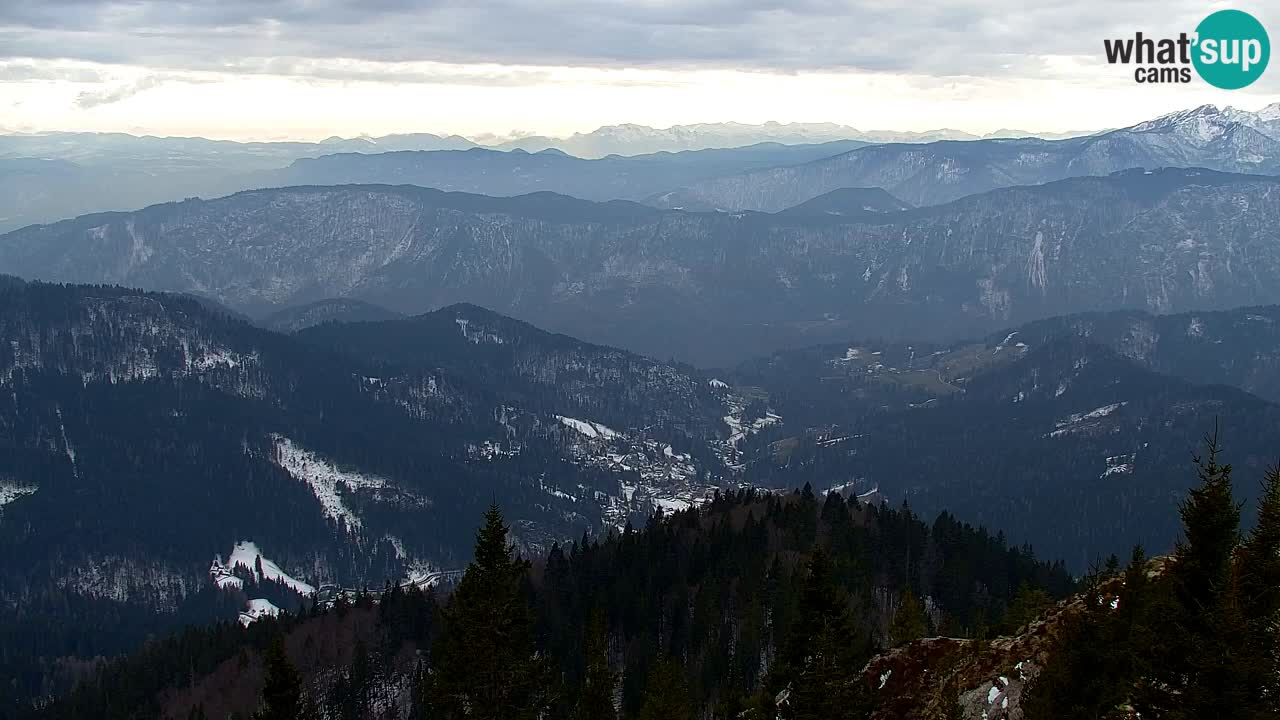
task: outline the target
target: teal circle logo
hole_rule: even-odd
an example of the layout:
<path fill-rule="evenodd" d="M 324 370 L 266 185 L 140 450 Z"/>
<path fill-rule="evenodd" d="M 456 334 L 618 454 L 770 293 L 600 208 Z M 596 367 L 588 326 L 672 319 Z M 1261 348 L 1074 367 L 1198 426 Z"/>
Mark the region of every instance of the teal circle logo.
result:
<path fill-rule="evenodd" d="M 1218 88 L 1231 90 L 1243 88 L 1251 84 L 1260 77 L 1268 64 L 1270 52 L 1269 38 L 1263 25 L 1250 14 L 1239 10 L 1221 10 L 1208 15 L 1198 26 L 1192 61 L 1199 75 L 1208 83 Z"/>

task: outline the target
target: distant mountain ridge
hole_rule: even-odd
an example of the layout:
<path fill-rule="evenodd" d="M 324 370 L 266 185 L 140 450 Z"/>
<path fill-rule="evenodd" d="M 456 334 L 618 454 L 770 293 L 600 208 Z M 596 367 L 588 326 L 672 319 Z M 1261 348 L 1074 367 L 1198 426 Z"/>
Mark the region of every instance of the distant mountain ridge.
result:
<path fill-rule="evenodd" d="M 790 123 L 768 122 L 756 125 L 730 122 L 670 126 L 662 129 L 633 124 L 604 126 L 588 133 L 576 133 L 568 137 L 528 136 L 489 145 L 498 149 L 524 149 L 532 153 L 552 147 L 582 158 L 600 158 L 611 154 L 630 155 L 667 151 L 675 151 L 733 147 L 766 142 L 798 144 L 844 140 L 855 140 L 870 143 L 902 142 L 919 143 L 947 140 L 973 140 L 982 137 L 1037 137 L 1054 138 L 1087 134 L 1087 132 L 1057 133 L 1041 133 L 1013 130 L 1002 130 L 983 136 L 952 129 L 942 129 L 923 131 L 860 130 L 849 126 L 832 123 Z"/>
<path fill-rule="evenodd" d="M 1276 135 L 1278 109 L 1272 106 L 1256 114 L 1227 108 L 1222 115 L 1249 132 L 1214 149 L 1122 147 L 1097 151 L 1111 159 L 1085 158 L 1064 171 L 1060 143 L 1086 142 L 1088 133 L 1029 133 L 1006 129 L 980 137 L 951 131 L 869 133 L 832 123 L 754 125 L 717 123 L 656 129 L 638 125 L 609 126 L 567 138 L 467 138 L 422 133 L 304 142 L 232 142 L 200 138 L 140 137 L 118 133 L 49 133 L 0 135 L 0 232 L 80 215 L 195 197 L 215 197 L 246 189 L 303 184 L 402 183 L 494 195 L 511 195 L 548 190 L 596 200 L 623 199 L 644 200 L 663 207 L 782 210 L 841 187 L 880 187 L 914 205 L 932 204 L 993 187 L 1040 182 L 1078 174 L 1102 174 L 1136 165 L 1204 166 L 1227 171 L 1265 172 L 1275 149 L 1257 138 Z M 880 142 L 893 147 L 863 156 L 856 168 L 833 167 L 815 172 L 806 165 Z"/>
<path fill-rule="evenodd" d="M 390 320 L 401 318 L 402 314 L 376 305 L 349 298 L 329 298 L 298 306 L 288 307 L 265 316 L 258 322 L 264 327 L 277 332 L 292 333 L 325 323 L 332 322 L 340 323 Z"/>
<path fill-rule="evenodd" d="M 84 162 L 101 161 L 113 157 L 185 159 L 189 162 L 211 154 L 255 157 L 264 162 L 342 152 L 387 152 L 411 150 L 449 150 L 475 147 L 536 152 L 552 148 L 582 158 L 592 159 L 615 155 L 632 155 L 745 146 L 762 143 L 811 144 L 842 140 L 856 140 L 870 143 L 976 139 L 980 137 L 1057 137 L 1083 134 L 1087 132 L 1037 132 L 1003 129 L 983 136 L 952 129 L 922 131 L 862 130 L 836 123 L 785 123 L 772 121 L 758 124 L 731 122 L 688 124 L 659 128 L 631 123 L 602 126 L 590 132 L 579 132 L 566 136 L 530 135 L 515 137 L 480 135 L 469 138 L 461 135 L 424 132 L 352 137 L 333 136 L 320 141 L 238 141 L 188 137 L 139 135 L 121 133 L 63 132 L 17 133 L 0 130 L 0 157 L 50 158 Z"/>
<path fill-rule="evenodd" d="M 410 315 L 459 302 L 473 302 L 574 337 L 714 367 L 778 349 L 852 336 L 906 337 L 918 340 L 979 336 L 1013 324 L 1070 312 L 1138 308 L 1164 313 L 1280 302 L 1273 278 L 1280 275 L 1278 178 L 1188 170 L 1165 170 L 1068 179 L 1040 186 L 999 189 L 939 206 L 844 218 L 664 211 L 629 202 L 594 203 L 551 194 L 501 198 L 388 186 L 304 187 L 247 192 L 211 201 L 178 202 L 129 213 L 95 215 L 0 236 L 0 267 L 26 276 L 58 281 L 124 283 L 162 290 L 195 291 L 251 315 L 328 298 L 347 296 Z"/>
<path fill-rule="evenodd" d="M 1280 102 L 1255 113 L 1207 105 L 1097 135 L 1057 140 L 1025 139 L 994 139 L 973 141 L 875 145 L 801 165 L 768 169 L 710 180 L 658 194 L 646 201 L 657 206 L 736 210 L 779 211 L 841 187 L 879 187 L 914 205 L 931 205 L 999 187 L 1036 184 L 1077 176 L 1102 175 L 1131 168 L 1202 167 L 1221 171 L 1272 174 L 1280 172 Z"/>
<path fill-rule="evenodd" d="M 837 141 L 814 144 L 788 145 L 772 142 L 725 149 L 707 149 L 585 159 L 547 148 L 533 153 L 518 149 L 507 152 L 477 147 L 462 151 L 410 151 L 369 154 L 337 154 L 296 161 L 286 168 L 254 174 L 245 185 L 252 187 L 381 183 L 410 184 L 442 190 L 504 196 L 549 191 L 589 200 L 642 199 L 676 182 L 694 182 L 748 169 L 791 165 L 838 154 L 866 144 L 860 141 Z"/>
<path fill-rule="evenodd" d="M 215 197 L 246 189 L 302 184 L 405 183 L 494 195 L 514 195 L 549 190 L 591 199 L 643 198 L 677 183 L 686 183 L 754 169 L 806 162 L 866 145 L 862 141 L 844 140 L 791 146 L 771 141 L 738 148 L 696 150 L 585 160 L 551 148 L 532 154 L 519 149 L 506 152 L 455 142 L 436 143 L 414 135 L 383 144 L 337 141 L 311 145 L 294 143 L 241 145 L 201 140 L 132 138 L 101 146 L 38 136 L 22 151 L 66 156 L 51 160 L 0 154 L 0 231 L 92 212 L 114 210 L 198 196 Z"/>
<path fill-rule="evenodd" d="M 913 207 L 879 188 L 840 188 L 780 212 L 791 215 L 816 216 L 856 216 L 863 213 L 890 213 L 909 209 Z"/>

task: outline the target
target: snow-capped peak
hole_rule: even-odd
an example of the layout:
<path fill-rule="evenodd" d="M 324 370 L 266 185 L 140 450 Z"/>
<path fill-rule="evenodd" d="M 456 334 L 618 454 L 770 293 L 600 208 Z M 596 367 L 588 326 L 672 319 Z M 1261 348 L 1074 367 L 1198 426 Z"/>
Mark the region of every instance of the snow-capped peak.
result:
<path fill-rule="evenodd" d="M 1180 125 L 1197 118 L 1203 118 L 1219 116 L 1223 112 L 1214 104 L 1205 104 L 1195 108 L 1168 113 L 1133 126 L 1129 129 L 1138 132 L 1144 132 L 1164 129 Z"/>
<path fill-rule="evenodd" d="M 1208 143 L 1221 137 L 1238 120 L 1214 105 L 1206 104 L 1193 109 L 1171 113 L 1131 127 L 1130 131 L 1140 133 L 1177 133 L 1193 143 Z"/>
<path fill-rule="evenodd" d="M 1276 102 L 1268 105 L 1253 114 L 1258 119 L 1267 122 L 1276 121 L 1280 121 L 1280 102 Z"/>

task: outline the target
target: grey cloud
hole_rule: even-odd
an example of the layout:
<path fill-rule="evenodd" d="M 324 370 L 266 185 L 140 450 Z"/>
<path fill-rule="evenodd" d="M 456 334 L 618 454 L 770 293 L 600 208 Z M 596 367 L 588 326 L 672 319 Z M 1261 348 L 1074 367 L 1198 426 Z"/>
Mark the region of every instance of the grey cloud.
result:
<path fill-rule="evenodd" d="M 153 89 L 169 82 L 191 82 L 190 79 L 164 75 L 147 75 L 133 82 L 120 84 L 101 91 L 88 91 L 80 93 L 75 102 L 77 106 L 83 109 L 88 109 L 123 101 L 148 90 Z"/>
<path fill-rule="evenodd" d="M 80 83 L 93 83 L 102 82 L 104 78 L 101 73 L 87 68 L 61 68 L 47 65 L 28 62 L 0 62 L 0 82 L 55 81 L 62 80 Z"/>
<path fill-rule="evenodd" d="M 172 70 L 266 71 L 251 58 L 280 58 L 286 74 L 343 73 L 309 64 L 308 60 L 339 58 L 390 62 L 415 61 L 612 67 L 734 68 L 781 72 L 821 69 L 852 69 L 946 76 L 1036 76 L 1045 70 L 1034 58 L 1048 54 L 1100 56 L 1102 38 L 1142 30 L 1153 33 L 1191 29 L 1205 11 L 1203 0 L 1169 0 L 1157 14 L 1146 0 L 1045 0 L 1032 7 L 1019 0 L 957 0 L 909 5 L 883 0 L 844 2 L 833 0 L 708 0 L 679 3 L 628 2 L 621 0 L 405 0 L 227 0 L 222 2 L 65 0 L 20 3 L 0 0 L 0 53 L 12 57 L 65 57 L 111 63 L 131 63 Z M 401 82 L 447 81 L 409 74 Z M 503 82 L 502 78 L 480 78 L 476 82 Z M 376 74 L 363 79 L 396 80 Z"/>
<path fill-rule="evenodd" d="M 456 84 L 494 86 L 522 86 L 544 81 L 550 77 L 548 72 L 537 70 L 496 69 L 491 71 L 471 69 L 457 70 L 440 70 L 402 69 L 395 66 L 375 65 L 352 66 L 343 64 L 335 64 L 308 59 L 282 58 L 262 58 L 226 63 L 217 68 L 222 73 L 269 75 L 298 77 L 322 81 L 359 82 L 363 81 L 414 84 Z"/>

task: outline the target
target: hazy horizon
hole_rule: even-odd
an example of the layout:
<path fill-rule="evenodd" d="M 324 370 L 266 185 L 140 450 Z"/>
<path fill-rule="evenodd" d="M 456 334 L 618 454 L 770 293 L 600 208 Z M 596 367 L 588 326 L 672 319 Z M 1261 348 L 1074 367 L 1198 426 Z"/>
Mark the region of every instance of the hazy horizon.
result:
<path fill-rule="evenodd" d="M 1219 91 L 1203 83 L 1136 87 L 1129 72 L 1105 62 L 1101 40 L 1140 31 L 1163 35 L 1191 29 L 1208 11 L 1228 5 L 1181 0 L 1165 5 L 1153 20 L 1149 3 L 1047 3 L 1037 7 L 960 1 L 913 9 L 910 24 L 890 5 L 832 6 L 828 3 L 777 4 L 751 1 L 703 3 L 597 3 L 569 0 L 535 7 L 506 0 L 421 6 L 399 0 L 379 0 L 356 9 L 339 2 L 231 2 L 210 6 L 179 1 L 49 0 L 36 7 L 0 6 L 0 132 L 105 132 L 233 140 L 302 141 L 425 132 L 474 138 L 565 137 L 610 125 L 635 124 L 657 128 L 706 123 L 833 123 L 868 131 L 921 132 L 946 128 L 980 136 L 1006 128 L 1038 133 L 1074 132 L 1126 126 L 1172 111 L 1207 103 L 1253 110 L 1280 99 L 1280 74 L 1272 72 L 1244 91 Z M 1262 1 L 1229 4 L 1254 13 L 1266 24 L 1280 22 Z"/>

